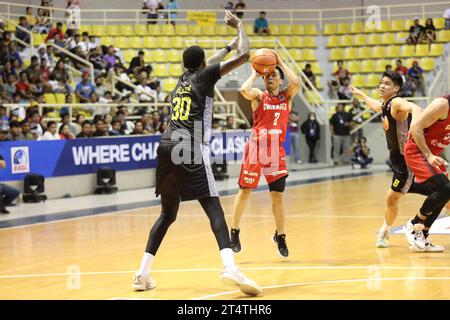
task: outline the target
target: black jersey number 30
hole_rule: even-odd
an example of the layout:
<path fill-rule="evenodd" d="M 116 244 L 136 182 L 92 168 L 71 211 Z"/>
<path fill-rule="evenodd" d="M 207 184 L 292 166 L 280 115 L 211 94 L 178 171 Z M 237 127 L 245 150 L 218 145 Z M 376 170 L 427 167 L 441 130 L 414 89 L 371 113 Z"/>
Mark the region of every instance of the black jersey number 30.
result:
<path fill-rule="evenodd" d="M 181 97 L 176 97 L 171 101 L 174 106 L 172 115 L 171 119 L 175 121 L 180 120 L 180 121 L 187 120 L 190 112 L 191 101 L 191 97 L 185 97 L 179 98 Z"/>

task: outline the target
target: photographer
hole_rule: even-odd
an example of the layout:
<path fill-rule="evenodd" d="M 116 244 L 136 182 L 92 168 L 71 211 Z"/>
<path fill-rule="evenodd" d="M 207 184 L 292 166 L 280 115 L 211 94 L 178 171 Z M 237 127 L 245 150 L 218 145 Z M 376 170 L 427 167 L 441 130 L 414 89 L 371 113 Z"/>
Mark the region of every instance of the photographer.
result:
<path fill-rule="evenodd" d="M 356 140 L 353 145 L 351 150 L 353 155 L 351 159 L 353 169 L 355 164 L 359 164 L 361 167 L 361 169 L 366 169 L 368 164 L 372 163 L 373 162 L 373 158 L 369 157 L 370 151 L 366 144 L 367 140 L 365 137 L 361 137 Z"/>
<path fill-rule="evenodd" d="M 10 205 L 19 195 L 20 193 L 20 190 L 14 187 L 4 184 L 0 183 L 0 213 L 3 214 L 7 214 L 10 212 L 4 207 Z M 5 162 L 3 157 L 0 154 L 0 169 L 4 169 L 6 166 L 6 162 Z"/>

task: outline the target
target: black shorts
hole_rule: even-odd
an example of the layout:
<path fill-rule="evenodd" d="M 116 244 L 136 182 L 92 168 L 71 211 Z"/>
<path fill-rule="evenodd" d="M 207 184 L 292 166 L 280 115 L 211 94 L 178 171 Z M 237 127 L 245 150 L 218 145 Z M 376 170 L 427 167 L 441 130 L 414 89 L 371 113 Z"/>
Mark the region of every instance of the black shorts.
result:
<path fill-rule="evenodd" d="M 390 152 L 390 158 L 391 168 L 394 174 L 392 180 L 391 189 L 396 192 L 399 192 L 403 194 L 408 193 L 409 189 L 414 181 L 414 176 L 413 174 L 407 165 L 403 155 L 399 153 L 394 152 Z"/>
<path fill-rule="evenodd" d="M 167 194 L 168 195 L 181 197 L 181 201 L 185 201 L 219 196 L 215 182 L 210 162 L 210 150 L 208 146 L 200 146 L 200 163 L 186 163 L 177 164 L 173 163 L 171 155 L 174 146 L 168 146 L 160 145 L 157 150 L 156 188 L 155 190 L 156 196 Z"/>

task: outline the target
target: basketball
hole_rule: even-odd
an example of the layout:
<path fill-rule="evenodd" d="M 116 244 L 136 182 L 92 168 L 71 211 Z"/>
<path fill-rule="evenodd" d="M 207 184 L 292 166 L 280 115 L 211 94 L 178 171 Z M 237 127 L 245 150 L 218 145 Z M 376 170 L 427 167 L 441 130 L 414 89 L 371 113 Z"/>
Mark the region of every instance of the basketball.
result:
<path fill-rule="evenodd" d="M 251 60 L 252 64 L 252 66 L 256 72 L 264 76 L 271 73 L 276 67 L 278 64 L 278 60 L 276 55 L 273 50 L 269 49 L 258 49 L 254 54 Z"/>

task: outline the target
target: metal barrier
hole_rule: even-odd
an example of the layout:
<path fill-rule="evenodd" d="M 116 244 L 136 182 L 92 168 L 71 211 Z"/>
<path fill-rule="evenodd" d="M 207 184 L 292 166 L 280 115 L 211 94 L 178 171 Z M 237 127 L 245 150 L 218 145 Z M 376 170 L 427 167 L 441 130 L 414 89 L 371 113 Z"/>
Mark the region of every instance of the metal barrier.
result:
<path fill-rule="evenodd" d="M 2 15 L 0 15 L 0 19 L 1 19 L 14 26 L 20 30 L 28 34 L 30 38 L 30 44 L 27 43 L 19 39 L 15 36 L 15 33 L 13 33 L 14 37 L 14 40 L 26 47 L 30 48 L 32 56 L 34 54 L 33 35 L 33 34 L 31 31 L 24 28 L 8 18 L 7 18 Z"/>

